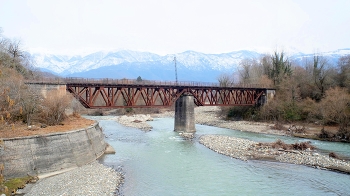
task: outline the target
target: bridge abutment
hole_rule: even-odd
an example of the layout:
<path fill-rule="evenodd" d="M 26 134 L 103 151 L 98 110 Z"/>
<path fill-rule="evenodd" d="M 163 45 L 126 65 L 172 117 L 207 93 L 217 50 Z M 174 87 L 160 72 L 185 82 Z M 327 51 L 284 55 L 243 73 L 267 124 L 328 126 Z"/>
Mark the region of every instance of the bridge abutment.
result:
<path fill-rule="evenodd" d="M 185 134 L 191 134 L 195 133 L 195 122 L 194 109 L 195 105 L 194 102 L 194 98 L 192 95 L 188 95 L 184 94 L 185 95 L 180 96 L 175 103 L 175 118 L 174 131 Z"/>

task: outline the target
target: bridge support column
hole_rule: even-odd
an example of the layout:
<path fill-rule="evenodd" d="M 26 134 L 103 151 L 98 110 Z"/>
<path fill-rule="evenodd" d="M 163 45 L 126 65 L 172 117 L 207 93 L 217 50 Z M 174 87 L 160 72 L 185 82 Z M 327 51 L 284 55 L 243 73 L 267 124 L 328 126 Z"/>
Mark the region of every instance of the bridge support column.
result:
<path fill-rule="evenodd" d="M 194 97 L 191 95 L 183 95 L 176 101 L 175 106 L 175 120 L 174 131 L 184 134 L 192 134 L 196 132 L 195 128 L 194 103 Z"/>

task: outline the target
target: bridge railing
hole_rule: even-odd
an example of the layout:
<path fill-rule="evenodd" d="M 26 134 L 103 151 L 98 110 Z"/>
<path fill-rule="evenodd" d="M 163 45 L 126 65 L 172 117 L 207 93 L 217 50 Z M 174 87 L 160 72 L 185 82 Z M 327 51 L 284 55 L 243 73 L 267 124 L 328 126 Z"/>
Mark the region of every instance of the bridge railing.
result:
<path fill-rule="evenodd" d="M 218 86 L 218 84 L 216 83 L 196 82 L 194 81 L 177 81 L 179 82 L 171 81 L 166 81 L 146 80 L 125 79 L 116 79 L 104 78 L 100 79 L 82 78 L 66 78 L 66 82 L 69 83 L 77 83 L 98 84 L 119 84 L 132 85 L 136 84 L 145 85 L 156 85 L 177 86 Z"/>
<path fill-rule="evenodd" d="M 269 86 L 258 84 L 252 84 L 236 83 L 230 84 L 223 86 L 218 83 L 205 82 L 187 81 L 177 81 L 179 82 L 171 81 L 165 81 L 147 80 L 125 79 L 97 78 L 79 78 L 81 77 L 53 78 L 50 77 L 46 78 L 45 77 L 36 80 L 26 81 L 26 83 L 45 84 L 65 84 L 69 83 L 82 84 L 109 84 L 114 85 L 112 84 L 135 85 L 151 85 L 174 86 L 186 86 L 209 87 L 225 87 L 254 88 L 272 88 Z"/>
<path fill-rule="evenodd" d="M 234 83 L 223 86 L 219 84 L 221 83 L 202 82 L 190 81 L 177 81 L 179 82 L 171 81 L 165 81 L 147 80 L 125 79 L 115 79 L 105 78 L 99 79 L 87 78 L 83 78 L 69 77 L 71 78 L 66 78 L 66 82 L 68 83 L 97 84 L 119 84 L 132 85 L 136 84 L 143 85 L 153 85 L 174 86 L 189 86 L 210 87 L 233 87 L 254 88 L 271 88 L 271 86 L 264 85 L 258 84 L 254 84 Z"/>
<path fill-rule="evenodd" d="M 25 80 L 24 83 L 29 84 L 42 84 L 59 85 L 63 85 L 67 84 L 66 79 L 67 78 L 55 77 L 42 77 L 38 78 L 29 80 Z"/>

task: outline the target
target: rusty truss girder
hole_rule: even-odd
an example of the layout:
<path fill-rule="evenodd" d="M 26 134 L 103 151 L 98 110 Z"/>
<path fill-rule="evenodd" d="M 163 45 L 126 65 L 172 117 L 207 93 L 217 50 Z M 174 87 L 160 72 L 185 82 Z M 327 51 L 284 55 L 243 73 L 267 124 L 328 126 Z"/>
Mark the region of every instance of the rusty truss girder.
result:
<path fill-rule="evenodd" d="M 249 88 L 227 87 L 190 86 L 150 85 L 127 85 L 123 84 L 119 85 L 103 84 L 94 84 L 90 83 L 84 84 L 79 84 L 67 83 L 66 86 L 67 90 L 77 98 L 84 107 L 89 108 L 108 108 L 153 107 L 169 107 L 182 95 L 193 95 L 196 106 L 231 106 L 256 105 L 263 94 L 266 93 L 266 88 Z"/>

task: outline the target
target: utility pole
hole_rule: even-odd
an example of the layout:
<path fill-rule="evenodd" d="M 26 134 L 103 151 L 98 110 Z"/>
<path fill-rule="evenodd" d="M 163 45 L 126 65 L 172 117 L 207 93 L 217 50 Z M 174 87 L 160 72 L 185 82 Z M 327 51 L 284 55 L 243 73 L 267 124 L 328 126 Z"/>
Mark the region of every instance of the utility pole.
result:
<path fill-rule="evenodd" d="M 176 57 L 175 55 L 173 62 L 174 60 L 175 66 L 175 72 L 176 84 L 178 84 L 177 71 Z"/>

